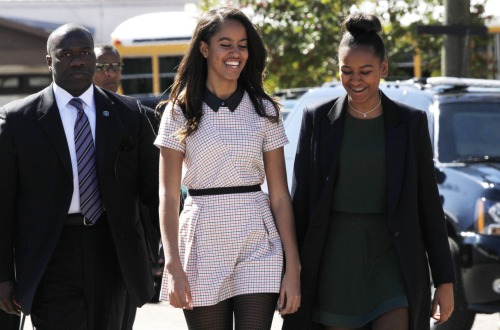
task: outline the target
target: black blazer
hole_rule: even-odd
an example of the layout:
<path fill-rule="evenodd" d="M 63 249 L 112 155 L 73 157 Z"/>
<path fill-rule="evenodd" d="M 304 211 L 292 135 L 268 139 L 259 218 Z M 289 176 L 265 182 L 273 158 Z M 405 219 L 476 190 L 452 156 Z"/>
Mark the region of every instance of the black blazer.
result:
<path fill-rule="evenodd" d="M 70 205 L 73 189 L 73 177 L 68 145 L 52 88 L 52 85 L 38 93 L 0 108 L 0 281 L 16 280 L 16 294 L 24 313 L 29 314 L 36 289 L 58 240 Z M 158 152 L 153 144 L 155 135 L 144 108 L 134 99 L 94 87 L 94 94 L 96 109 L 96 159 L 102 199 L 125 283 L 132 300 L 138 306 L 148 302 L 154 293 L 153 280 L 145 237 L 139 214 L 139 200 L 146 204 L 154 221 L 158 221 Z"/>
<path fill-rule="evenodd" d="M 429 263 L 435 284 L 454 282 L 454 270 L 447 239 L 446 225 L 435 178 L 432 149 L 428 131 L 427 117 L 424 112 L 393 101 L 382 94 L 382 101 L 385 128 L 387 185 L 387 229 L 393 238 L 403 272 L 407 294 L 410 305 L 410 329 L 420 330 L 429 328 L 430 308 Z M 297 313 L 285 317 L 283 329 L 316 329 L 311 319 L 311 311 L 314 306 L 316 295 L 318 270 L 327 231 L 331 202 L 338 173 L 338 164 L 347 100 L 347 94 L 311 108 L 305 108 L 295 160 L 292 188 L 292 196 L 302 267 L 301 279 L 302 297 L 301 307 Z"/>

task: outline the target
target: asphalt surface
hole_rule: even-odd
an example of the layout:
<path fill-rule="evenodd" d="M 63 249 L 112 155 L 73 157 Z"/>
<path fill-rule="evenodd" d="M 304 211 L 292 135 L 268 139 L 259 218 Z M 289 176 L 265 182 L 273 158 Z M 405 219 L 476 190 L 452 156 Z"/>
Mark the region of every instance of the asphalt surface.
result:
<path fill-rule="evenodd" d="M 134 324 L 134 330 L 186 330 L 188 329 L 185 323 L 184 316 L 182 310 L 169 307 L 168 303 L 163 302 L 155 304 L 148 304 L 139 309 L 138 309 L 135 323 Z M 282 325 L 281 316 L 276 313 L 273 321 L 272 330 L 280 330 Z"/>
<path fill-rule="evenodd" d="M 137 311 L 136 321 L 134 325 L 134 330 L 187 330 L 182 310 L 169 307 L 167 303 L 162 302 L 160 303 L 148 303 Z M 489 315 L 483 314 L 478 314 L 471 330 L 500 330 L 500 318 L 498 313 Z M 271 330 L 280 330 L 282 325 L 281 317 L 276 312 Z M 24 329 L 32 329 L 28 316 Z"/>
<path fill-rule="evenodd" d="M 164 302 L 156 304 L 147 304 L 138 310 L 135 324 L 134 325 L 134 330 L 187 330 L 182 310 L 169 307 L 167 303 Z M 478 314 L 476 317 L 475 322 L 471 330 L 500 330 L 500 317 L 498 313 L 489 315 L 483 314 Z M 280 330 L 282 326 L 282 320 L 280 315 L 276 313 L 272 325 L 272 330 Z"/>

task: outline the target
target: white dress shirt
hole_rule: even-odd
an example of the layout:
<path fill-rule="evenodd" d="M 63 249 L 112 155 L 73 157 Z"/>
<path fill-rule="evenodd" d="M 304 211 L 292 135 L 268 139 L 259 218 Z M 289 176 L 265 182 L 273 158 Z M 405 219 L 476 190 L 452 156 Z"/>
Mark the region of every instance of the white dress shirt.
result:
<path fill-rule="evenodd" d="M 53 82 L 53 87 L 55 98 L 63 125 L 67 141 L 72 164 L 73 178 L 73 194 L 68 214 L 77 213 L 81 213 L 80 204 L 79 183 L 75 145 L 74 138 L 74 128 L 77 115 L 77 109 L 68 103 L 75 97 Z M 96 121 L 96 110 L 94 98 L 94 90 L 92 84 L 82 95 L 78 96 L 82 101 L 85 114 L 87 115 L 91 129 L 94 141 L 94 146 L 96 145 L 95 141 Z"/>

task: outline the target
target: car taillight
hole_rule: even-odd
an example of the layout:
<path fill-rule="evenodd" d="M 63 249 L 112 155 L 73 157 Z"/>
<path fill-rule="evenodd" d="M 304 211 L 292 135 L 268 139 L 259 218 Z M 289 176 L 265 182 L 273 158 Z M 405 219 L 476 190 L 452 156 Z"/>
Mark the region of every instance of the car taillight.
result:
<path fill-rule="evenodd" d="M 476 203 L 476 224 L 478 233 L 488 235 L 500 235 L 500 202 L 496 201 L 492 201 L 485 198 L 479 198 Z"/>

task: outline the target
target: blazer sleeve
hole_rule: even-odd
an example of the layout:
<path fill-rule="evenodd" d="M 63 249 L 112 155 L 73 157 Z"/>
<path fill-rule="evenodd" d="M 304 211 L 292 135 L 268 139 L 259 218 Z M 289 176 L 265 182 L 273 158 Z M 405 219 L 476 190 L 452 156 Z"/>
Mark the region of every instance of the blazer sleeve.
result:
<path fill-rule="evenodd" d="M 14 279 L 14 252 L 15 230 L 15 210 L 17 190 L 17 158 L 13 140 L 12 127 L 9 127 L 7 113 L 5 108 L 0 108 L 0 282 L 6 281 Z"/>
<path fill-rule="evenodd" d="M 155 230 L 159 233 L 159 218 L 158 213 L 159 197 L 158 193 L 159 185 L 159 149 L 153 143 L 156 137 L 156 132 L 158 125 L 156 117 L 152 109 L 142 106 L 138 101 L 138 105 L 141 115 L 141 133 L 139 147 L 139 155 L 140 191 L 140 199 L 142 204 L 147 208 L 149 215 L 149 219 Z"/>
<path fill-rule="evenodd" d="M 425 113 L 421 112 L 418 124 L 418 145 L 417 150 L 419 162 L 418 165 L 418 198 L 421 226 L 423 233 L 423 238 L 426 248 L 433 280 L 435 286 L 444 283 L 450 283 L 455 281 L 453 262 L 449 246 L 445 219 L 442 207 L 436 180 L 432 148 L 428 127 L 427 117 Z"/>
<path fill-rule="evenodd" d="M 309 175 L 310 171 L 311 161 L 312 131 L 313 133 L 312 115 L 308 108 L 305 108 L 303 114 L 298 143 L 295 157 L 291 191 L 294 213 L 297 239 L 299 251 L 301 250 L 308 228 L 309 214 L 309 191 L 310 179 Z"/>

